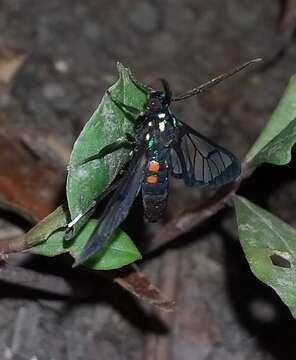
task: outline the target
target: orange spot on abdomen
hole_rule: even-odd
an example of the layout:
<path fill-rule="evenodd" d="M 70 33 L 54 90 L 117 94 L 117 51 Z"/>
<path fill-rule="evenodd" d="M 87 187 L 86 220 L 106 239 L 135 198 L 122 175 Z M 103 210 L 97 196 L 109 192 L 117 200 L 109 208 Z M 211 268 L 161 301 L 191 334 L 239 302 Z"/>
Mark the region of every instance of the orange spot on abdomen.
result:
<path fill-rule="evenodd" d="M 151 184 L 156 184 L 158 181 L 158 179 L 156 175 L 153 175 L 146 177 L 146 183 Z"/>
<path fill-rule="evenodd" d="M 160 168 L 160 164 L 157 161 L 153 160 L 151 161 L 150 161 L 148 166 L 148 170 L 152 172 L 158 172 Z"/>

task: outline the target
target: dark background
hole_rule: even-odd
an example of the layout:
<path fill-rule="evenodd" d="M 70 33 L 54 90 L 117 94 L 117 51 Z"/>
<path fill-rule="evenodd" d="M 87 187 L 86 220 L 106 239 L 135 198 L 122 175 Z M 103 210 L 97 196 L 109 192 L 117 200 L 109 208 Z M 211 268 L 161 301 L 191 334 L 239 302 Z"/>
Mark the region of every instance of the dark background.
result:
<path fill-rule="evenodd" d="M 242 160 L 270 116 L 296 67 L 296 50 L 292 39 L 288 40 L 294 26 L 283 28 L 285 5 L 293 3 L 276 0 L 229 0 L 97 1 L 57 0 L 42 1 L 1 0 L 0 5 L 0 57 L 25 55 L 25 62 L 12 80 L 0 89 L 0 134 L 19 134 L 28 129 L 54 138 L 65 154 L 65 161 L 75 139 L 107 88 L 116 80 L 116 60 L 129 67 L 141 82 L 157 86 L 156 78 L 163 77 L 169 81 L 175 93 L 183 92 L 240 63 L 260 56 L 269 64 L 252 68 L 203 94 L 178 104 L 175 109 L 178 116 L 207 136 L 230 149 Z M 138 301 L 109 282 L 95 279 L 93 286 L 97 288 L 97 297 L 91 301 L 62 301 L 1 284 L 0 321 L 0 359 L 76 360 L 81 359 L 140 359 L 151 360 L 296 359 L 295 333 L 296 325 L 289 312 L 272 290 L 260 282 L 251 274 L 238 242 L 233 213 L 228 209 L 170 248 L 156 254 L 144 263 L 144 271 L 169 295 L 178 300 L 175 313 L 161 314 L 146 304 Z M 242 192 L 255 202 L 268 208 L 291 224 L 296 226 L 295 160 L 287 167 L 263 166 L 244 186 Z M 175 182 L 167 217 L 176 216 L 185 208 L 201 199 L 200 191 L 184 189 L 183 184 Z M 62 260 L 41 258 L 37 261 L 12 255 L 11 262 L 26 261 L 37 268 L 61 273 L 71 266 Z M 13 214 L 3 211 L 0 232 L 29 226 Z M 41 157 L 54 166 L 57 159 L 39 146 Z M 64 163 L 57 167 L 62 175 Z M 279 57 L 273 57 L 282 49 Z"/>

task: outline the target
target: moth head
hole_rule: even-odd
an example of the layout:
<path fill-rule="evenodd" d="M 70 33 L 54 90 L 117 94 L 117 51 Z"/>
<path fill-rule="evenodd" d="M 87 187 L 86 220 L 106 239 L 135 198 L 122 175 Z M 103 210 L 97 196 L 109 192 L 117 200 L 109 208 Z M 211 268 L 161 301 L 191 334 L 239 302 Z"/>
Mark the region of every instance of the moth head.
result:
<path fill-rule="evenodd" d="M 166 97 L 166 93 L 162 91 L 152 91 L 150 94 L 149 98 L 147 101 L 146 106 L 150 111 L 155 112 L 159 112 L 163 110 L 163 106 L 164 108 L 167 104 Z"/>

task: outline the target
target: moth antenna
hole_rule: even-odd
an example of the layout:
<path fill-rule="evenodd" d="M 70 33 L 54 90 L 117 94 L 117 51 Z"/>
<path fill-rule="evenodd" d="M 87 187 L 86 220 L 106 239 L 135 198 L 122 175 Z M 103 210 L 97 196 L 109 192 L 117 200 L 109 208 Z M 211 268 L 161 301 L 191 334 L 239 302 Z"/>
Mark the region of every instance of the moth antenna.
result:
<path fill-rule="evenodd" d="M 261 57 L 255 59 L 251 60 L 240 65 L 234 68 L 228 72 L 222 74 L 212 79 L 196 88 L 172 98 L 171 101 L 180 101 L 186 99 L 190 97 L 198 94 L 214 86 L 228 78 L 241 71 L 250 65 L 254 63 L 256 63 L 262 61 Z"/>

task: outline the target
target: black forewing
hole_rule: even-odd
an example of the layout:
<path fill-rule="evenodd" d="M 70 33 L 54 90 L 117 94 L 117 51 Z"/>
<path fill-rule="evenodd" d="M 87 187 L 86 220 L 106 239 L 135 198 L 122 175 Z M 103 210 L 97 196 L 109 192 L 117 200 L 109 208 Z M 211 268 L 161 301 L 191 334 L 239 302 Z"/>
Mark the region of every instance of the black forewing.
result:
<path fill-rule="evenodd" d="M 114 230 L 125 220 L 134 201 L 140 189 L 144 173 L 144 167 L 147 161 L 144 149 L 141 151 L 137 151 L 130 163 L 126 175 L 110 199 L 105 209 L 101 215 L 98 224 L 91 237 L 85 246 L 80 255 L 75 262 L 75 266 L 76 266 L 84 262 L 95 253 L 107 244 L 108 241 Z"/>
<path fill-rule="evenodd" d="M 95 199 L 94 199 L 90 205 L 86 210 L 75 217 L 72 221 L 68 223 L 65 233 L 64 239 L 67 241 L 73 239 L 74 236 L 76 236 L 83 226 L 91 216 L 92 216 L 96 209 L 98 204 L 107 196 L 113 192 L 120 184 L 122 180 L 122 179 L 114 181 L 107 189 L 106 189 Z"/>
<path fill-rule="evenodd" d="M 178 178 L 182 178 L 187 186 L 210 187 L 216 187 L 221 186 L 232 181 L 238 177 L 241 170 L 239 161 L 232 153 L 220 146 L 212 142 L 192 128 L 179 120 L 178 127 L 179 134 L 178 139 L 172 147 L 171 154 L 171 175 Z"/>

